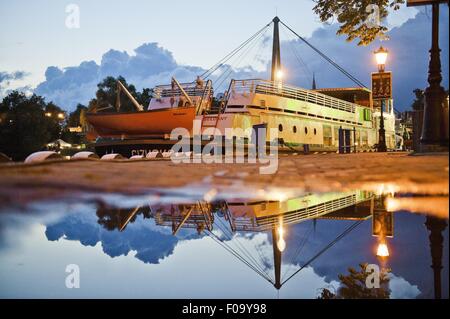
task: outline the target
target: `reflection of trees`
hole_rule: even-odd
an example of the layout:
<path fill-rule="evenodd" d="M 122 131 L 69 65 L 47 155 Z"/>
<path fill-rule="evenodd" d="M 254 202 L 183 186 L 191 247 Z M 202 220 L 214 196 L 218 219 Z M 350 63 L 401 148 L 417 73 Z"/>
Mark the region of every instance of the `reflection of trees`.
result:
<path fill-rule="evenodd" d="M 348 270 L 349 274 L 345 275 L 341 273 L 338 277 L 341 283 L 340 287 L 338 289 L 336 293 L 326 288 L 322 289 L 319 299 L 388 299 L 390 295 L 388 284 L 389 284 L 389 278 L 386 271 L 381 270 L 380 275 L 380 288 L 368 288 L 366 285 L 366 280 L 370 272 L 366 272 L 367 263 L 363 264 L 359 264 L 360 268 L 358 271 L 351 267 Z"/>
<path fill-rule="evenodd" d="M 118 230 L 123 230 L 125 226 L 129 223 L 133 223 L 136 219 L 139 214 L 143 214 L 143 218 L 151 218 L 151 212 L 150 207 L 147 206 L 134 208 L 113 208 L 105 206 L 99 206 L 96 213 L 98 217 L 98 224 L 102 225 L 106 229 L 110 231 L 117 229 Z"/>

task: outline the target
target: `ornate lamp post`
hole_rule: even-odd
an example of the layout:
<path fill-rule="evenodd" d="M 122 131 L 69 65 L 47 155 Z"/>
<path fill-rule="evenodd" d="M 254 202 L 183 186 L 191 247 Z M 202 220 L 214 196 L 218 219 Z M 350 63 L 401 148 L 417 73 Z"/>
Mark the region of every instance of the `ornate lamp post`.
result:
<path fill-rule="evenodd" d="M 441 84 L 442 79 L 439 42 L 439 7 L 440 3 L 448 3 L 448 0 L 407 0 L 407 6 L 415 6 L 432 5 L 432 31 L 430 57 L 428 75 L 428 81 L 429 85 L 425 90 L 425 95 L 423 121 L 420 143 L 420 152 L 448 151 L 448 135 L 446 118 L 449 114 L 445 114 L 445 92 Z"/>
<path fill-rule="evenodd" d="M 385 100 L 380 100 L 381 105 L 380 110 L 380 120 L 379 135 L 379 139 L 377 151 L 380 152 L 386 152 L 387 150 L 385 133 L 384 124 L 384 113 L 383 115 L 384 104 Z M 380 48 L 374 52 L 378 66 L 378 69 L 380 76 L 380 86 L 383 87 L 382 80 L 382 75 L 381 75 L 384 71 L 385 69 L 385 65 L 388 53 L 388 50 L 387 50 L 381 46 L 380 47 Z"/>
<path fill-rule="evenodd" d="M 430 56 L 428 82 L 429 84 L 425 91 L 424 115 L 421 139 L 421 151 L 428 151 L 441 150 L 443 147 L 448 146 L 448 140 L 446 141 L 443 135 L 443 123 L 442 119 L 444 115 L 442 113 L 445 96 L 444 88 L 441 85 L 442 77 L 441 73 L 440 50 L 438 42 L 439 40 L 439 4 L 436 0 L 432 5 L 432 45 L 430 51 Z"/>

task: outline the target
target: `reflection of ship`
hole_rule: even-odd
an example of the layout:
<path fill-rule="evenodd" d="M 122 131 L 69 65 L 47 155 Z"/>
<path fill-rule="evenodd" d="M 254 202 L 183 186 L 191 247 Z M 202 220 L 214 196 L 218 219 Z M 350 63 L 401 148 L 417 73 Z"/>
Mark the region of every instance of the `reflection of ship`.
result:
<path fill-rule="evenodd" d="M 250 201 L 246 202 L 222 201 L 214 203 L 200 202 L 185 204 L 167 204 L 151 205 L 146 208 L 139 207 L 127 210 L 110 210 L 110 217 L 103 208 L 98 212 L 99 222 L 109 229 L 116 229 L 123 231 L 129 223 L 135 221 L 137 214 L 143 214 L 144 218 L 153 218 L 157 225 L 172 227 L 172 232 L 175 236 L 181 228 L 188 229 L 194 229 L 200 234 L 205 234 L 210 237 L 234 256 L 272 284 L 278 289 L 298 272 L 309 264 L 373 214 L 375 197 L 373 193 L 361 191 L 349 191 L 340 193 L 311 194 L 282 201 Z M 284 236 L 284 229 L 289 225 L 303 222 L 309 220 L 315 220 L 319 218 L 331 218 L 341 220 L 355 221 L 341 233 L 322 250 L 308 261 L 296 272 L 283 281 L 281 274 L 281 266 L 282 254 L 286 247 Z M 235 247 L 231 246 L 233 240 L 239 241 L 237 234 L 243 232 L 267 232 L 271 234 L 273 250 L 273 257 L 274 277 L 268 273 L 261 256 L 255 258 L 240 242 Z M 115 227 L 110 227 L 113 222 L 117 222 Z"/>
<path fill-rule="evenodd" d="M 272 64 L 270 80 L 256 79 L 231 79 L 228 89 L 218 101 L 213 101 L 213 88 L 209 77 L 228 61 L 228 57 L 207 71 L 193 82 L 181 84 L 173 77 L 171 85 L 157 86 L 153 89 L 153 96 L 147 110 L 139 104 L 119 81 L 118 86 L 118 94 L 124 91 L 134 104 L 137 110 L 131 113 L 103 112 L 90 112 L 86 115 L 88 121 L 99 138 L 96 142 L 96 151 L 100 154 L 108 152 L 120 152 L 127 156 L 138 152 L 144 155 L 155 148 L 170 148 L 176 141 L 171 142 L 168 137 L 174 128 L 182 128 L 189 132 L 190 137 L 204 135 L 239 140 L 252 143 L 273 142 L 274 137 L 269 135 L 269 129 L 276 130 L 281 146 L 290 148 L 307 145 L 316 150 L 335 151 L 340 146 L 347 152 L 373 148 L 377 141 L 379 111 L 375 110 L 371 92 L 347 72 L 333 62 L 332 65 L 358 85 L 358 88 L 304 89 L 284 84 L 282 78 L 283 69 L 281 64 L 279 26 L 281 24 L 291 31 L 279 18 L 275 17 L 272 22 L 259 31 L 234 52 L 230 56 L 243 52 L 262 38 L 273 22 L 273 37 Z M 394 129 L 395 119 L 391 100 L 384 114 L 387 147 L 391 149 L 395 147 Z M 243 131 L 254 128 L 267 128 L 264 139 L 260 141 L 252 141 L 251 131 Z M 198 119 L 200 125 L 199 130 L 194 130 L 193 119 Z M 220 84 L 232 73 L 228 70 L 218 77 L 224 76 Z M 230 134 L 224 131 L 228 128 L 239 129 Z M 330 63 L 331 59 L 322 54 Z M 305 39 L 299 38 L 311 46 Z"/>

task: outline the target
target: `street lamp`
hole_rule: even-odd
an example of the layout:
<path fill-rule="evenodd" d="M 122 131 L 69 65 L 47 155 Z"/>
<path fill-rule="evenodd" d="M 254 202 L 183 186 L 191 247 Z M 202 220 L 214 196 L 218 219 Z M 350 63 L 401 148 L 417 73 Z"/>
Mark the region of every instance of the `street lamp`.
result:
<path fill-rule="evenodd" d="M 389 51 L 381 46 L 380 47 L 380 48 L 374 52 L 378 66 L 379 73 L 380 72 L 384 72 L 384 69 L 387 58 L 388 52 Z"/>
<path fill-rule="evenodd" d="M 379 138 L 377 150 L 379 152 L 386 152 L 387 150 L 385 134 L 384 123 L 384 116 L 383 112 L 384 106 L 384 99 L 380 100 L 381 105 L 380 110 L 380 119 Z M 388 50 L 380 46 L 380 48 L 374 52 L 378 66 L 378 69 L 380 77 L 380 86 L 383 87 L 382 78 L 383 71 L 384 73 L 386 60 L 387 60 Z"/>

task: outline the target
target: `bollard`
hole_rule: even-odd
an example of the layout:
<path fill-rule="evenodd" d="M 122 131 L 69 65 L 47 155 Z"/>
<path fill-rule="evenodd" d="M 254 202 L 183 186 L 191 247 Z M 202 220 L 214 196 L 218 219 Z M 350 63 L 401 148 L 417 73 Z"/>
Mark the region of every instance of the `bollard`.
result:
<path fill-rule="evenodd" d="M 99 156 L 96 154 L 92 152 L 88 151 L 81 151 L 83 152 L 78 152 L 72 156 L 72 159 L 99 159 Z"/>
<path fill-rule="evenodd" d="M 41 152 L 36 152 L 31 154 L 26 158 L 24 162 L 27 163 L 35 163 L 44 161 L 49 160 L 61 160 L 62 156 L 59 154 L 53 151 L 39 151 Z"/>
<path fill-rule="evenodd" d="M 101 157 L 101 160 L 118 160 L 125 159 L 121 154 L 113 153 L 111 154 L 106 154 Z"/>

